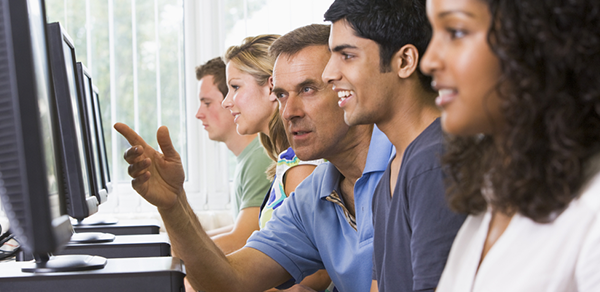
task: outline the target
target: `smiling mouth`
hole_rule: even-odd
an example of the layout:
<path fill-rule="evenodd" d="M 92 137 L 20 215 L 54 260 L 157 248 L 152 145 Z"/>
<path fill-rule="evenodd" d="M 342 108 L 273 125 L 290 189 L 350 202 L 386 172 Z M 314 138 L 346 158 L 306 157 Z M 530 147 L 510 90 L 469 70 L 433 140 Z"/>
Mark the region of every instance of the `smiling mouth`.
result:
<path fill-rule="evenodd" d="M 338 93 L 338 99 L 339 97 L 338 105 L 342 108 L 345 104 L 348 98 L 352 97 L 354 95 L 354 91 L 350 90 L 340 90 L 336 93 Z"/>
<path fill-rule="evenodd" d="M 439 107 L 442 107 L 448 104 L 453 101 L 456 96 L 457 92 L 456 90 L 452 89 L 441 89 L 439 90 L 438 91 L 438 95 L 439 94 L 435 101 L 436 101 L 436 105 Z"/>

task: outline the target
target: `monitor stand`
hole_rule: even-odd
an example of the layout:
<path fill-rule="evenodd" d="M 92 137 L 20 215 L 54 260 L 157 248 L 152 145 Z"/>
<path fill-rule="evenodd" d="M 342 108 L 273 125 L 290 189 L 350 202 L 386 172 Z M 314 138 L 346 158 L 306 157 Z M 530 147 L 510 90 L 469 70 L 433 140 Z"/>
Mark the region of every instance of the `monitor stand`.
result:
<path fill-rule="evenodd" d="M 115 235 L 114 234 L 98 232 L 74 232 L 69 242 L 72 243 L 103 243 L 110 242 L 114 241 L 115 237 Z"/>
<path fill-rule="evenodd" d="M 46 273 L 67 272 L 84 271 L 102 269 L 104 268 L 107 262 L 106 258 L 98 256 L 82 255 L 69 255 L 51 256 L 46 254 L 44 255 L 35 255 L 36 262 L 25 265 L 21 268 L 22 272 L 31 273 Z"/>
<path fill-rule="evenodd" d="M 86 226 L 93 225 L 91 226 L 102 225 L 112 225 L 117 224 L 119 220 L 115 218 L 95 217 L 91 216 L 93 217 L 89 217 L 82 220 L 77 220 L 77 222 L 72 222 L 73 227 L 74 226 Z"/>

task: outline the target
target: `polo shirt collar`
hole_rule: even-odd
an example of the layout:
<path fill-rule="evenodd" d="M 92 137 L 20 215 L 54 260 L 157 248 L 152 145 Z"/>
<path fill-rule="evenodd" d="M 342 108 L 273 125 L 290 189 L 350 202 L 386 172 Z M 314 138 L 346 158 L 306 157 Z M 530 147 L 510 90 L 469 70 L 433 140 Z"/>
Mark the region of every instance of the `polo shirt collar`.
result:
<path fill-rule="evenodd" d="M 375 126 L 374 127 L 370 143 L 368 153 L 366 164 L 362 174 L 363 178 L 367 173 L 378 172 L 384 172 L 386 169 L 389 161 L 395 151 L 386 135 Z M 340 173 L 331 162 L 326 162 L 322 167 L 328 167 L 323 178 L 323 182 L 319 196 L 323 199 L 330 195 L 333 190 L 340 193 L 339 186 L 339 182 L 341 175 Z"/>
<path fill-rule="evenodd" d="M 392 156 L 395 151 L 393 147 L 390 147 L 391 143 L 385 134 L 375 125 L 373 131 L 368 152 L 368 154 L 365 167 L 363 171 L 363 176 L 368 173 L 375 172 L 383 172 L 385 171 Z"/>

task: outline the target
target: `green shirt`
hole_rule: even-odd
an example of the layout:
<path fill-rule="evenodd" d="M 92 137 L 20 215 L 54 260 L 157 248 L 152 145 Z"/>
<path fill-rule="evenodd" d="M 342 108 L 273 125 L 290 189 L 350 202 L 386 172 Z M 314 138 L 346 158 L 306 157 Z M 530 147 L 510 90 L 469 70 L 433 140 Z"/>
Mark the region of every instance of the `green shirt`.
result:
<path fill-rule="evenodd" d="M 270 187 L 270 182 L 267 178 L 265 172 L 269 166 L 273 161 L 267 155 L 264 149 L 260 143 L 257 137 L 248 145 L 236 159 L 237 161 L 234 178 L 234 185 L 235 191 L 233 199 L 233 210 L 234 218 L 237 218 L 240 210 L 250 207 L 260 207 Z"/>

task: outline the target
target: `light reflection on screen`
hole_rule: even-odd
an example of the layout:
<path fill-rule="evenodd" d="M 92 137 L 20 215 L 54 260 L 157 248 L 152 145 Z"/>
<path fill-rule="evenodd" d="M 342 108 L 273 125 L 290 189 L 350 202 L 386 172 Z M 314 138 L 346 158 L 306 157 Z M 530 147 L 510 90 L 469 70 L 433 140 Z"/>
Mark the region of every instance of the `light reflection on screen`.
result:
<path fill-rule="evenodd" d="M 51 99 L 50 92 L 49 68 L 47 54 L 45 31 L 45 24 L 43 23 L 42 8 L 39 1 L 28 0 L 29 22 L 31 29 L 31 37 L 33 52 L 35 79 L 34 81 L 36 86 L 38 105 L 40 113 L 40 126 L 42 130 L 46 172 L 47 170 L 48 190 L 52 218 L 57 218 L 61 216 L 58 190 L 57 167 L 54 146 L 54 140 L 50 110 Z"/>
<path fill-rule="evenodd" d="M 67 76 L 70 92 L 72 108 L 74 115 L 75 129 L 77 137 L 77 140 L 81 165 L 81 169 L 83 177 L 84 189 L 86 193 L 86 196 L 90 196 L 90 189 L 87 163 L 83 141 L 84 141 L 82 127 L 83 116 L 79 109 L 79 102 L 77 94 L 76 85 L 75 65 L 74 58 L 72 51 L 69 45 L 63 41 L 63 49 L 65 57 Z"/>

